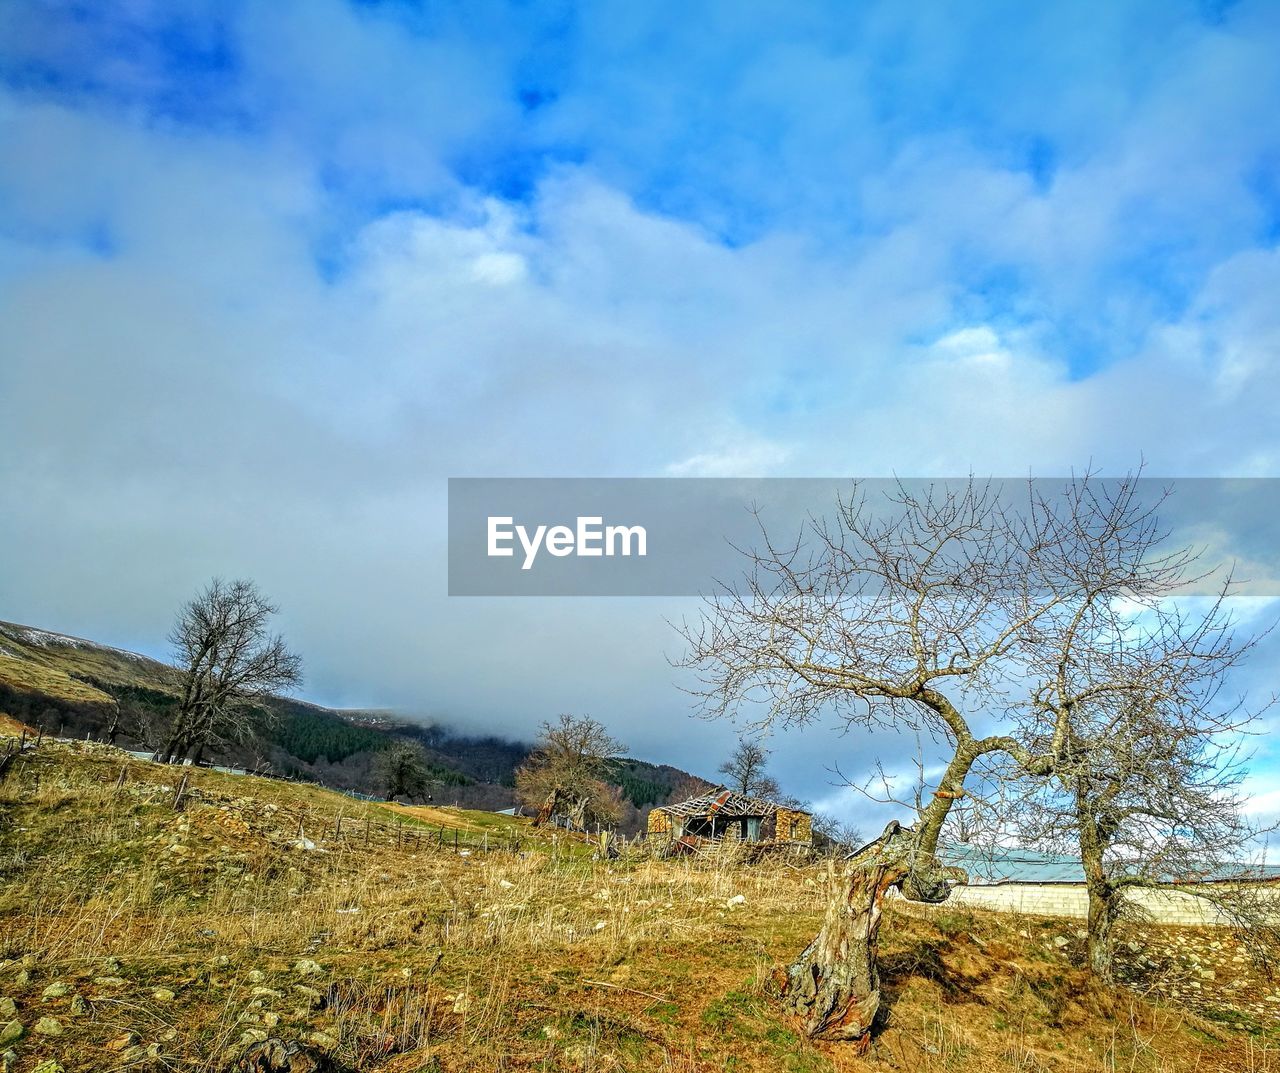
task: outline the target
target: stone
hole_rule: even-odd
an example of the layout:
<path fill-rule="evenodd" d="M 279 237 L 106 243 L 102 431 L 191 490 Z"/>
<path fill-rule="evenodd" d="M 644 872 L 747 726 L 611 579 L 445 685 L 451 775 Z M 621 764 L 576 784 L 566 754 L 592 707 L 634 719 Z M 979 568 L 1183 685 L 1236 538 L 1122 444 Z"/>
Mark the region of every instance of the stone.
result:
<path fill-rule="evenodd" d="M 1070 940 L 1066 936 L 1058 935 L 1053 938 L 1052 942 L 1055 947 L 1059 949 L 1063 949 L 1070 944 Z"/>
<path fill-rule="evenodd" d="M 294 985 L 293 990 L 300 998 L 304 1000 L 312 1007 L 317 1007 L 323 1005 L 325 999 L 323 994 L 316 989 L 303 985 Z"/>
<path fill-rule="evenodd" d="M 30 974 L 28 970 L 24 969 L 17 973 L 14 979 L 15 985 L 20 988 L 26 988 L 30 983 Z"/>
<path fill-rule="evenodd" d="M 32 1073 L 65 1073 L 64 1067 L 60 1065 L 57 1061 L 50 1059 L 41 1062 L 33 1068 Z"/>
<path fill-rule="evenodd" d="M 81 995 L 77 994 L 72 997 L 70 1008 L 70 1014 L 77 1017 L 86 1015 L 89 1012 L 87 1004 Z"/>
<path fill-rule="evenodd" d="M 319 975 L 324 971 L 322 966 L 316 961 L 309 959 L 301 959 L 294 965 L 294 972 L 299 975 L 308 976 Z"/>
<path fill-rule="evenodd" d="M 120 976 L 103 976 L 95 977 L 93 981 L 97 986 L 116 988 L 125 986 L 126 980 Z"/>
<path fill-rule="evenodd" d="M 64 996 L 68 993 L 69 989 L 68 985 L 60 981 L 52 983 L 45 988 L 42 993 L 42 999 L 46 1001 Z"/>
<path fill-rule="evenodd" d="M 308 1037 L 308 1041 L 314 1045 L 322 1048 L 331 1049 L 337 1046 L 337 1040 L 333 1037 L 326 1033 L 321 1031 L 312 1032 Z"/>
<path fill-rule="evenodd" d="M 262 1023 L 269 1028 L 274 1028 L 279 1024 L 280 1018 L 278 1014 L 271 1011 L 266 1011 L 262 1017 Z"/>
<path fill-rule="evenodd" d="M 157 988 L 152 991 L 152 998 L 159 1002 L 172 1002 L 176 997 L 175 992 L 167 988 Z"/>
<path fill-rule="evenodd" d="M 260 983 L 264 981 L 266 977 L 262 970 L 254 969 L 247 972 L 247 979 L 252 983 Z"/>
<path fill-rule="evenodd" d="M 14 1018 L 17 1013 L 17 1007 L 15 1002 L 11 997 L 4 996 L 0 998 L 0 1020 L 8 1020 Z"/>
<path fill-rule="evenodd" d="M 113 1051 L 122 1051 L 137 1044 L 141 1039 L 136 1032 L 130 1031 L 110 1041 L 105 1045 L 106 1049 Z"/>
<path fill-rule="evenodd" d="M 240 1039 L 241 1044 L 247 1046 L 263 1042 L 268 1039 L 268 1033 L 260 1029 L 247 1029 L 241 1034 Z"/>
<path fill-rule="evenodd" d="M 52 1017 L 46 1016 L 40 1018 L 34 1026 L 33 1031 L 38 1034 L 51 1037 L 61 1036 L 63 1033 L 63 1028 L 60 1022 Z"/>
<path fill-rule="evenodd" d="M 13 1019 L 0 1028 L 0 1047 L 5 1047 L 23 1038 L 26 1030 L 20 1021 Z"/>

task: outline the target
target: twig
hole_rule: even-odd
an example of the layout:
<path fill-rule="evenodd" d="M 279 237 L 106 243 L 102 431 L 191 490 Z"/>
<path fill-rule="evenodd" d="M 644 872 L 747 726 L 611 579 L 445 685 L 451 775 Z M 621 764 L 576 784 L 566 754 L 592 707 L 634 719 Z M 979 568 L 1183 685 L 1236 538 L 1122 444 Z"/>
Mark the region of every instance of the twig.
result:
<path fill-rule="evenodd" d="M 588 985 L 611 989 L 629 993 L 652 999 L 656 1001 L 669 1002 L 675 1001 L 672 997 L 653 994 L 602 981 L 588 980 L 582 981 Z"/>

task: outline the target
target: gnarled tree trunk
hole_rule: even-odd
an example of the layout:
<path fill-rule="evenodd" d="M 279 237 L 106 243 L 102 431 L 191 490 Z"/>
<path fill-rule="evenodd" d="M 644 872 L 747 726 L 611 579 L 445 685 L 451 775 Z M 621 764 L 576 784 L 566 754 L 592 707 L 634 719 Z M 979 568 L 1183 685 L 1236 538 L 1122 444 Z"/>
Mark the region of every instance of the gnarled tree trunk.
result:
<path fill-rule="evenodd" d="M 891 887 L 905 887 L 912 900 L 935 902 L 945 900 L 948 892 L 946 878 L 954 872 L 941 868 L 933 854 L 919 852 L 914 831 L 891 823 L 883 835 L 840 869 L 833 865 L 828 873 L 827 908 L 820 932 L 788 970 L 784 993 L 787 1008 L 801 1019 L 810 1037 L 853 1042 L 865 1049 L 881 1002 L 876 957 L 884 897 Z"/>

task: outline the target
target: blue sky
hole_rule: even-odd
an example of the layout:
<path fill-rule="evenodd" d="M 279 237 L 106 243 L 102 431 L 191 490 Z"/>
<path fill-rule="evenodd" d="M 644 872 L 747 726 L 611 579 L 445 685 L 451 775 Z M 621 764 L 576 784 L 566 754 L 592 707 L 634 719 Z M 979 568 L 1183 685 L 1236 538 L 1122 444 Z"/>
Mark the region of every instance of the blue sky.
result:
<path fill-rule="evenodd" d="M 463 605 L 443 599 L 443 490 L 448 475 L 849 475 L 1059 472 L 1091 462 L 1117 474 L 1144 458 L 1157 475 L 1277 475 L 1280 323 L 1280 5 L 1273 3 L 924 4 L 542 4 L 10 2 L 0 7 L 0 529 L 0 616 L 157 650 L 173 607 L 209 573 L 251 574 L 284 605 L 287 630 L 309 656 L 311 696 L 335 703 L 394 703 L 500 728 L 523 728 L 561 709 L 588 710 L 631 727 L 636 751 L 668 757 L 677 736 L 710 758 L 728 741 L 727 729 L 688 724 L 662 655 L 671 639 L 654 605 Z M 486 672 L 496 650 L 513 660 L 510 678 Z"/>

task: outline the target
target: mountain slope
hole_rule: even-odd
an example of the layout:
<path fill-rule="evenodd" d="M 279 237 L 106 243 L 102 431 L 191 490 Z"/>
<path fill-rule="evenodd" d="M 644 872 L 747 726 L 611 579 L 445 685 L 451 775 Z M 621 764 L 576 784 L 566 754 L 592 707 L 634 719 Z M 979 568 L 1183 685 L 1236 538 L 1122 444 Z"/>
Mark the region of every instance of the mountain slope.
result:
<path fill-rule="evenodd" d="M 422 746 L 435 784 L 433 799 L 472 808 L 501 809 L 515 804 L 514 773 L 529 755 L 531 745 L 490 735 L 470 735 L 445 726 L 418 722 L 384 710 L 337 710 L 290 698 L 272 697 L 262 703 L 269 712 L 252 741 L 226 746 L 218 756 L 218 762 L 364 793 L 378 793 L 377 755 L 395 741 L 407 740 Z M 146 750 L 159 740 L 178 700 L 178 680 L 175 668 L 148 657 L 84 639 L 16 623 L 0 622 L 0 712 L 59 736 L 110 738 L 116 743 Z M 630 804 L 623 827 L 629 832 L 640 828 L 650 806 L 667 801 L 674 787 L 692 777 L 678 768 L 622 757 L 614 763 L 615 779 Z"/>

